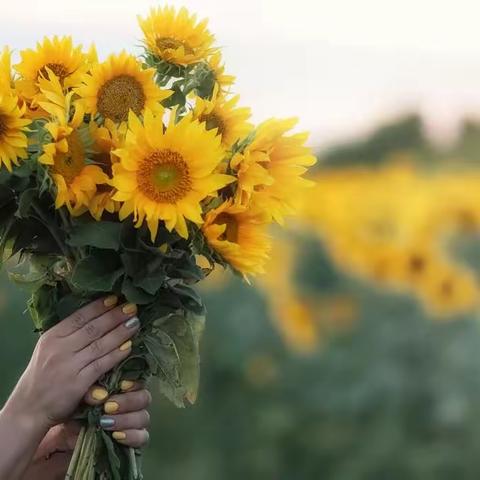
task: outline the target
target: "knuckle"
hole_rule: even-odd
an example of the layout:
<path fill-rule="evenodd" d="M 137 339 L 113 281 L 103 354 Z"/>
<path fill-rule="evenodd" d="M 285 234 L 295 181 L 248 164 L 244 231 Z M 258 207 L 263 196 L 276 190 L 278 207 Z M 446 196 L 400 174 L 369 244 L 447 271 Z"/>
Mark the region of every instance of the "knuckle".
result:
<path fill-rule="evenodd" d="M 102 351 L 102 343 L 101 339 L 97 339 L 90 344 L 90 348 L 91 352 L 93 355 L 97 355 L 101 353 Z"/>
<path fill-rule="evenodd" d="M 98 335 L 98 329 L 96 325 L 94 323 L 90 322 L 91 323 L 86 324 L 84 328 L 87 335 L 91 338 L 96 338 Z"/>
<path fill-rule="evenodd" d="M 149 406 L 152 402 L 152 397 L 151 393 L 147 390 L 142 390 L 141 393 L 141 398 L 142 402 L 145 406 Z"/>
<path fill-rule="evenodd" d="M 102 364 L 100 360 L 98 359 L 97 359 L 92 362 L 92 370 L 93 370 L 95 374 L 101 375 L 103 372 L 102 368 Z"/>
<path fill-rule="evenodd" d="M 144 421 L 144 425 L 145 427 L 149 426 L 151 422 L 151 418 L 150 413 L 146 410 L 144 410 L 143 413 Z"/>
<path fill-rule="evenodd" d="M 74 327 L 79 328 L 83 326 L 86 322 L 85 317 L 83 313 L 79 311 L 78 311 L 73 314 L 72 315 L 72 320 L 71 320 Z"/>

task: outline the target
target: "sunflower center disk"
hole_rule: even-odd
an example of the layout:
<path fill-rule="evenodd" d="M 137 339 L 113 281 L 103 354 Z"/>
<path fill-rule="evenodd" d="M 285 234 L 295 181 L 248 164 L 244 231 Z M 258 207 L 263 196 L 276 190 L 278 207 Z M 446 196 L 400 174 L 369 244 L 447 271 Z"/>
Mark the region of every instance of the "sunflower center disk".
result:
<path fill-rule="evenodd" d="M 0 114 L 0 138 L 1 138 L 7 133 L 8 129 L 8 124 L 7 122 L 8 118 L 6 115 L 2 114 Z"/>
<path fill-rule="evenodd" d="M 222 213 L 215 219 L 215 223 L 219 225 L 226 225 L 225 232 L 220 236 L 220 240 L 225 241 L 225 240 L 234 243 L 238 243 L 238 223 L 235 217 L 227 213 Z"/>
<path fill-rule="evenodd" d="M 132 110 L 135 114 L 139 115 L 145 107 L 146 99 L 144 91 L 140 82 L 130 75 L 120 75 L 106 82 L 99 90 L 97 107 L 99 112 L 105 117 L 117 122 L 125 121 L 128 117 L 129 110 Z"/>
<path fill-rule="evenodd" d="M 153 153 L 142 162 L 137 173 L 137 181 L 139 188 L 147 197 L 156 202 L 163 203 L 174 203 L 184 197 L 191 189 L 191 181 L 188 166 L 182 156 L 178 153 L 168 149 L 164 149 Z"/>
<path fill-rule="evenodd" d="M 225 131 L 225 125 L 224 121 L 220 118 L 220 116 L 213 112 L 212 113 L 200 116 L 200 122 L 205 122 L 207 130 L 211 130 L 217 128 L 218 130 L 218 135 L 223 135 Z"/>
<path fill-rule="evenodd" d="M 74 131 L 68 138 L 68 153 L 59 153 L 55 155 L 54 161 L 53 172 L 63 176 L 68 184 L 72 183 L 74 179 L 78 176 L 85 165 L 85 153 L 83 145 L 78 135 Z"/>
<path fill-rule="evenodd" d="M 182 41 L 169 37 L 161 37 L 156 39 L 156 44 L 159 50 L 163 52 L 167 50 L 175 50 L 183 46 L 185 53 L 192 55 L 194 51 L 189 45 Z"/>
<path fill-rule="evenodd" d="M 48 73 L 47 68 L 51 70 L 60 80 L 62 82 L 67 77 L 69 73 L 67 68 L 62 64 L 56 63 L 48 63 L 43 67 L 39 71 L 39 72 L 38 76 L 42 76 L 46 78 L 48 78 Z"/>

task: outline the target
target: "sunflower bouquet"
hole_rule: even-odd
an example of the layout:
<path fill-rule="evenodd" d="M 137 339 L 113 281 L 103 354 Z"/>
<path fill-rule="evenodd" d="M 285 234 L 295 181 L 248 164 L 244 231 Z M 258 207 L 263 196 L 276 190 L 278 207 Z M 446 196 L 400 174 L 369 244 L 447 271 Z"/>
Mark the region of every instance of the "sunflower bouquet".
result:
<path fill-rule="evenodd" d="M 226 74 L 219 51 L 205 21 L 199 21 L 185 9 L 153 8 L 147 18 L 138 18 L 144 37 L 143 54 L 137 58 L 123 51 L 99 62 L 94 46 L 87 51 L 67 37 L 46 38 L 34 48 L 20 52 L 20 60 L 12 69 L 10 49 L 5 48 L 0 56 L 0 253 L 11 279 L 32 292 L 27 307 L 40 334 L 83 305 L 110 292 L 137 306 L 142 328 L 132 343 L 130 357 L 99 380 L 110 393 L 118 393 L 123 380 L 146 380 L 156 375 L 163 393 L 179 408 L 196 400 L 199 377 L 199 341 L 205 324 L 205 307 L 194 287 L 219 264 L 246 278 L 263 272 L 271 244 L 266 230 L 272 222 L 282 223 L 285 215 L 295 213 L 302 189 L 311 182 L 301 177 L 316 160 L 305 145 L 307 134 L 289 134 L 296 120 L 269 120 L 255 128 L 250 122 L 250 109 L 238 107 L 238 97 L 231 94 L 234 78 Z M 66 477 L 70 479 L 141 479 L 140 452 L 118 445 L 110 435 L 99 428 L 100 407 L 84 407 L 77 416 L 84 424 Z"/>

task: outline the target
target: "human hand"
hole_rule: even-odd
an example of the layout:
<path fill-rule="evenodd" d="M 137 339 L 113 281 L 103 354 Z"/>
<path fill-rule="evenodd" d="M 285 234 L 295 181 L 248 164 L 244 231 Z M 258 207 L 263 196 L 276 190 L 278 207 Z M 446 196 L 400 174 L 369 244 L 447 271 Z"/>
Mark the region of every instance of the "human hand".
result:
<path fill-rule="evenodd" d="M 117 297 L 112 296 L 97 300 L 77 311 L 42 335 L 37 344 L 30 362 L 3 410 L 12 417 L 23 423 L 33 423 L 46 431 L 70 417 L 89 388 L 103 375 L 128 356 L 131 350 L 131 338 L 139 329 L 139 321 L 136 316 L 136 305 L 129 304 L 117 307 Z"/>
<path fill-rule="evenodd" d="M 149 435 L 147 430 L 150 420 L 150 416 L 147 409 L 151 402 L 151 395 L 141 384 L 125 381 L 121 383 L 126 392 L 108 398 L 108 393 L 101 386 L 95 386 L 91 388 L 85 397 L 85 402 L 92 406 L 104 403 L 104 410 L 111 413 L 104 415 L 101 419 L 100 426 L 106 430 L 113 431 L 113 438 L 117 437 L 118 442 L 129 447 L 143 447 L 148 441 Z M 38 448 L 33 460 L 22 480 L 54 480 L 64 478 L 80 431 L 80 424 L 74 420 L 52 427 L 42 441 Z"/>

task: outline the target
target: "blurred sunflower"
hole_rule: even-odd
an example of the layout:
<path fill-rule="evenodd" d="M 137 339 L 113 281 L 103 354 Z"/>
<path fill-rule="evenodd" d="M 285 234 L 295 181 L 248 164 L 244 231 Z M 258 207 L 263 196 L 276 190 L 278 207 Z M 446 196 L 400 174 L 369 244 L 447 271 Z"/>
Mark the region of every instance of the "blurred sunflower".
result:
<path fill-rule="evenodd" d="M 20 52 L 21 58 L 21 62 L 14 67 L 20 75 L 20 79 L 16 82 L 16 86 L 21 96 L 28 103 L 32 103 L 33 108 L 36 108 L 35 97 L 39 92 L 38 82 L 40 77 L 44 77 L 48 75 L 48 70 L 52 71 L 58 78 L 63 87 L 70 88 L 80 85 L 82 76 L 89 70 L 92 65 L 97 62 L 97 55 L 93 46 L 88 53 L 83 53 L 81 45 L 74 47 L 72 37 L 61 37 L 55 36 L 51 39 L 45 37 L 43 42 L 38 42 L 35 50 L 29 49 Z"/>
<path fill-rule="evenodd" d="M 146 108 L 157 112 L 161 107 L 160 102 L 171 95 L 170 90 L 162 90 L 154 83 L 154 69 L 144 69 L 134 56 L 123 52 L 118 55 L 111 55 L 104 63 L 94 66 L 90 73 L 83 77 L 84 84 L 75 91 L 81 98 L 87 113 L 95 114 L 99 112 L 103 117 L 118 123 L 127 120 L 130 109 L 137 115 L 142 114 Z"/>
<path fill-rule="evenodd" d="M 203 125 L 187 116 L 178 123 L 174 123 L 175 115 L 171 115 L 169 126 L 165 130 L 162 119 L 163 113 L 156 115 L 148 109 L 145 111 L 143 124 L 134 113 L 130 112 L 125 146 L 113 152 L 120 157 L 120 164 L 114 165 L 112 184 L 118 191 L 113 198 L 124 203 L 119 211 L 121 220 L 133 213 L 138 228 L 146 221 L 151 232 L 152 242 L 156 237 L 160 220 L 164 221 L 168 231 L 176 230 L 181 237 L 188 238 L 187 219 L 199 224 L 203 223 L 201 201 L 233 181 L 233 177 L 213 172 L 223 158 L 223 151 L 220 144 L 220 138 L 216 136 L 214 131 L 207 131 Z"/>
<path fill-rule="evenodd" d="M 457 314 L 466 313 L 473 310 L 478 307 L 480 300 L 480 287 L 477 282 L 473 273 L 449 266 L 445 266 L 439 265 L 419 286 L 419 290 L 420 296 L 429 310 L 434 314 L 438 316 L 449 316 L 453 314 Z"/>
<path fill-rule="evenodd" d="M 197 97 L 195 106 L 193 112 L 193 117 L 203 123 L 205 123 L 207 130 L 216 130 L 216 134 L 220 136 L 222 141 L 222 146 L 227 150 L 231 148 L 235 142 L 245 137 L 254 127 L 248 121 L 251 115 L 250 109 L 246 107 L 242 108 L 236 108 L 239 99 L 239 95 L 227 100 L 227 99 L 215 93 L 214 99 L 210 101 Z"/>
<path fill-rule="evenodd" d="M 99 166 L 86 163 L 91 152 L 92 143 L 89 133 L 89 126 L 83 125 L 84 111 L 78 103 L 72 102 L 73 91 L 65 94 L 59 79 L 50 70 L 47 78 L 39 78 L 39 85 L 41 93 L 39 104 L 53 119 L 44 126 L 52 138 L 53 142 L 43 145 L 43 153 L 39 158 L 39 162 L 48 166 L 57 188 L 55 207 L 59 208 L 65 205 L 73 216 L 84 212 L 88 207 L 90 202 L 97 190 L 97 185 L 108 183 L 108 177 Z M 70 111 L 74 112 L 72 120 L 70 116 Z"/>
<path fill-rule="evenodd" d="M 112 120 L 106 119 L 104 125 L 99 127 L 92 123 L 91 128 L 91 134 L 94 140 L 94 152 L 91 158 L 93 163 L 99 166 L 106 175 L 111 179 L 112 175 L 113 164 L 118 163 L 119 159 L 113 152 L 123 144 L 126 132 L 126 123 L 122 123 L 119 128 Z M 98 222 L 105 211 L 112 213 L 117 212 L 120 208 L 120 203 L 112 199 L 115 191 L 110 184 L 102 184 L 97 186 L 97 191 L 89 203 L 89 210 L 91 214 Z"/>
<path fill-rule="evenodd" d="M 213 52 L 212 45 L 214 41 L 214 37 L 207 29 L 208 20 L 204 20 L 198 23 L 196 15 L 190 15 L 187 9 L 183 7 L 177 12 L 175 8 L 170 6 L 151 8 L 149 16 L 145 19 L 138 17 L 139 24 L 144 34 L 147 47 L 153 55 L 167 62 L 178 65 L 189 65 L 205 59 Z"/>
<path fill-rule="evenodd" d="M 222 56 L 220 51 L 216 51 L 208 60 L 208 66 L 211 71 L 213 75 L 215 80 L 215 84 L 221 93 L 228 93 L 229 87 L 233 85 L 235 81 L 235 77 L 231 75 L 225 75 L 225 67 L 222 62 Z"/>
<path fill-rule="evenodd" d="M 0 53 L 0 90 L 4 93 L 11 90 L 12 86 L 11 61 L 11 53 L 8 47 L 5 47 Z"/>
<path fill-rule="evenodd" d="M 295 213 L 299 208 L 302 198 L 301 193 L 305 187 L 311 186 L 315 183 L 302 177 L 309 166 L 316 164 L 316 158 L 312 154 L 310 148 L 304 146 L 309 134 L 303 133 L 288 136 L 284 134 L 297 124 L 297 119 L 280 120 L 272 119 L 265 122 L 258 127 L 253 142 L 247 147 L 243 153 L 236 154 L 231 161 L 231 166 L 238 176 L 238 186 L 236 198 L 236 203 L 247 204 L 252 201 L 262 210 L 268 212 L 273 220 L 281 224 L 285 215 Z"/>
<path fill-rule="evenodd" d="M 207 213 L 205 219 L 202 230 L 210 246 L 216 251 L 239 272 L 244 276 L 264 273 L 264 266 L 269 257 L 271 242 L 266 232 L 266 222 L 265 215 L 253 211 L 244 206 L 234 205 L 230 199 L 215 209 Z"/>

